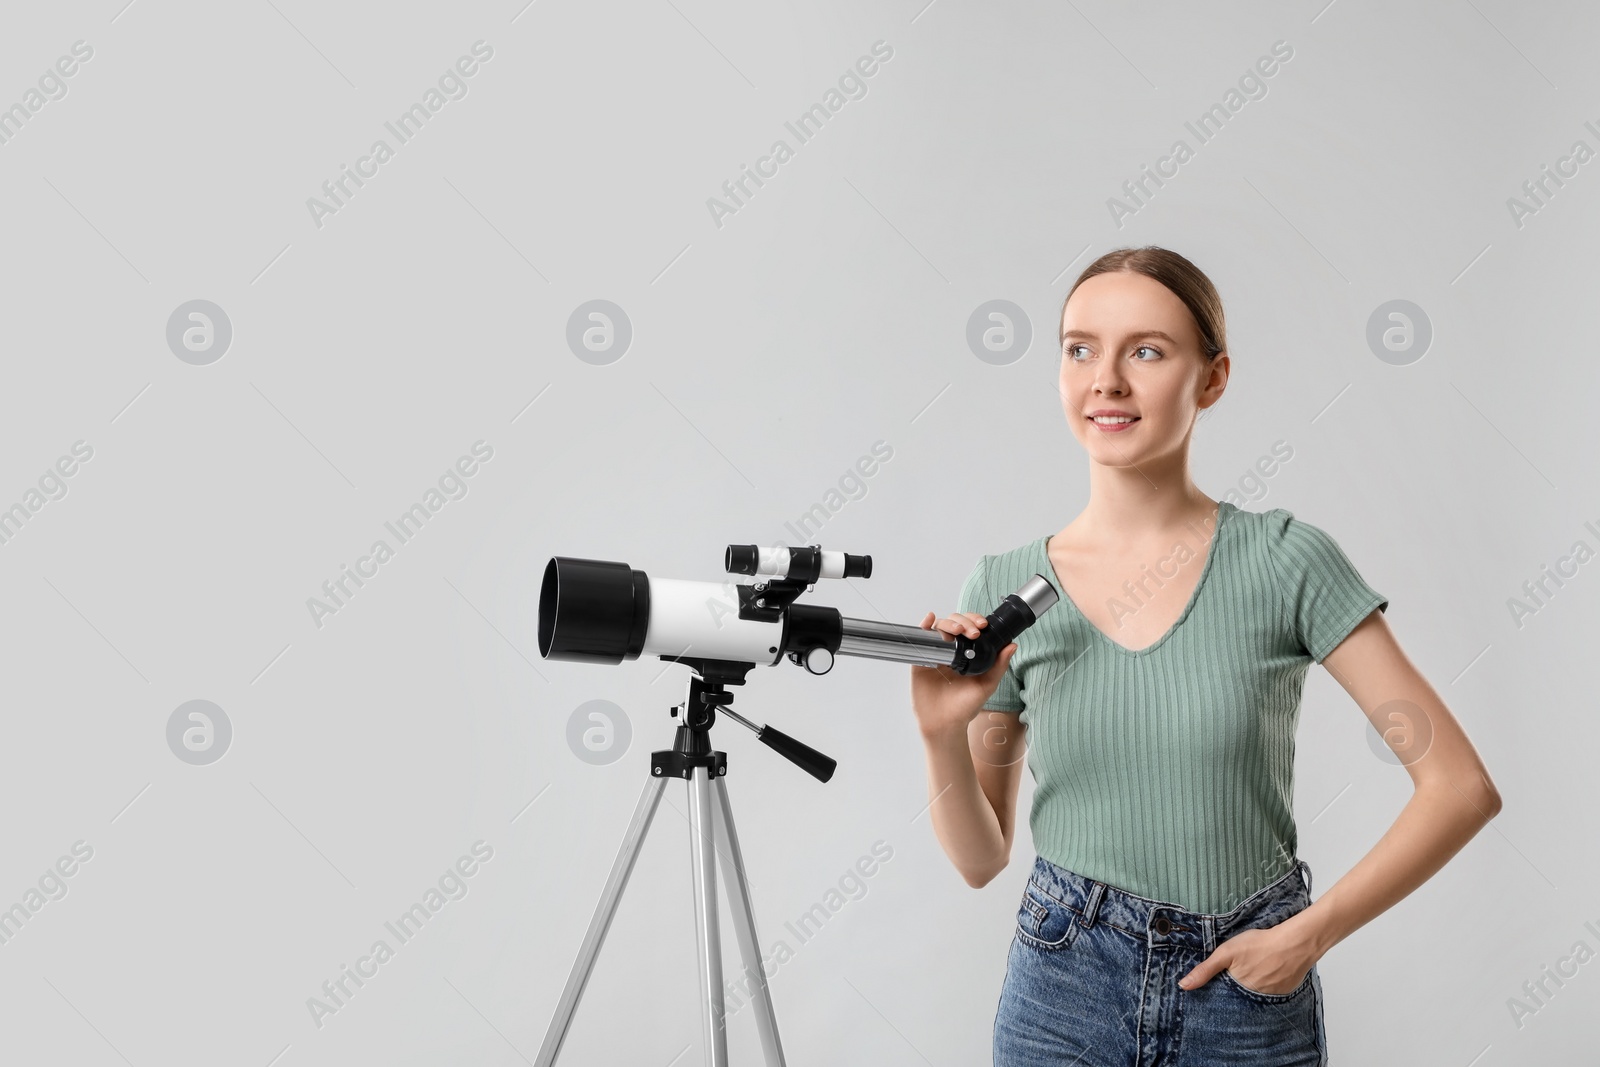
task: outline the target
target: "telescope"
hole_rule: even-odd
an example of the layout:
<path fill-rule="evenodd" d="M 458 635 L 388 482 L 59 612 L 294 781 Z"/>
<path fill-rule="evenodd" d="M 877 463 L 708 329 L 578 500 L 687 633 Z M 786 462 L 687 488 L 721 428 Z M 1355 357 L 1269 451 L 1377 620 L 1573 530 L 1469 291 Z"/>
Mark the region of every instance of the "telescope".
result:
<path fill-rule="evenodd" d="M 724 567 L 729 573 L 756 577 L 750 584 L 651 578 L 626 563 L 558 556 L 550 559 L 542 578 L 537 642 L 543 658 L 615 665 L 648 654 L 692 668 L 686 700 L 669 711 L 679 722 L 673 748 L 652 752 L 649 775 L 533 1067 L 552 1067 L 560 1051 L 669 777 L 687 783 L 702 1031 L 707 1067 L 728 1067 L 721 939 L 715 884 L 719 866 L 725 883 L 766 1067 L 786 1067 L 727 786 L 727 755 L 712 748 L 709 733 L 719 711 L 755 732 L 759 740 L 822 782 L 830 781 L 837 761 L 768 726 L 754 724 L 728 707 L 735 698 L 725 687 L 744 684 L 748 670 L 788 659 L 815 675 L 827 674 L 840 654 L 980 674 L 993 667 L 1001 651 L 1059 599 L 1047 578 L 1037 573 L 993 609 L 975 640 L 909 625 L 846 617 L 833 608 L 795 602 L 821 578 L 871 578 L 872 557 L 812 547 L 765 549 L 752 545 L 727 545 Z"/>
<path fill-rule="evenodd" d="M 962 675 L 980 674 L 992 667 L 1001 650 L 1054 605 L 1059 597 L 1045 576 L 1036 574 L 994 608 L 978 637 L 947 639 L 941 632 L 910 625 L 848 617 L 831 607 L 794 603 L 799 595 L 822 578 L 871 578 L 872 557 L 811 547 L 763 548 L 753 545 L 727 545 L 724 567 L 729 573 L 762 577 L 750 585 L 652 578 L 625 563 L 565 557 L 552 557 L 544 571 L 539 604 L 538 647 L 543 658 L 613 664 L 647 655 L 669 660 L 712 660 L 773 667 L 785 656 L 814 675 L 827 674 L 839 654 L 934 667 L 943 665 Z"/>

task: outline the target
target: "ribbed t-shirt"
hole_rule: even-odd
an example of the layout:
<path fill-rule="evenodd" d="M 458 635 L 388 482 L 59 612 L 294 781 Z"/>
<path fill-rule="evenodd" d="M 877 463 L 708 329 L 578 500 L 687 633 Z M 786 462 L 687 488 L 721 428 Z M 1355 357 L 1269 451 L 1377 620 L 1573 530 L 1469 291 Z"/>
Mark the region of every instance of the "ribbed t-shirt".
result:
<path fill-rule="evenodd" d="M 1295 866 L 1298 843 L 1292 805 L 1295 740 L 1304 679 L 1373 609 L 1386 610 L 1389 600 L 1367 584 L 1330 534 L 1281 508 L 1255 514 L 1221 500 L 1214 524 L 1194 531 L 1209 542 L 1200 577 L 1183 612 L 1164 636 L 1139 651 L 1118 644 L 1088 621 L 1064 590 L 1046 552 L 1050 533 L 1009 551 L 981 557 L 960 590 L 959 610 L 986 614 L 1037 572 L 1052 582 L 1060 601 L 1017 639 L 1018 648 L 986 709 L 1019 714 L 1027 727 L 1027 760 L 1036 784 L 1029 821 L 1037 853 L 1063 868 L 1140 896 L 1202 913 L 1223 914 Z M 1200 553 L 1177 544 L 1167 559 L 1153 562 L 1120 602 L 1130 610 Z"/>

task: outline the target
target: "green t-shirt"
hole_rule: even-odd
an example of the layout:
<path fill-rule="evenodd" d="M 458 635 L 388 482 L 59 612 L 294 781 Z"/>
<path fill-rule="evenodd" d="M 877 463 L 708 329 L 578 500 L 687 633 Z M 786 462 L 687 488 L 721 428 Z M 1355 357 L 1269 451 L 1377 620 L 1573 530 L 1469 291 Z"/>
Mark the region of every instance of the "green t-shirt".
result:
<path fill-rule="evenodd" d="M 1052 582 L 1060 601 L 1017 639 L 1018 649 L 985 709 L 1018 714 L 1029 728 L 1027 760 L 1036 784 L 1029 822 L 1037 852 L 1057 865 L 1133 894 L 1203 913 L 1223 914 L 1295 866 L 1298 842 L 1293 813 L 1293 756 L 1304 679 L 1311 662 L 1319 663 L 1374 609 L 1386 610 L 1389 600 L 1369 587 L 1332 537 L 1281 508 L 1262 513 L 1246 512 L 1223 500 L 1213 529 L 1195 531 L 1211 538 L 1198 584 L 1173 628 L 1148 647 L 1134 652 L 1114 642 L 1086 619 L 1063 590 L 1045 549 L 1049 534 L 999 555 L 984 555 L 962 586 L 958 610 L 986 614 L 1036 573 Z M 1177 545 L 1167 559 L 1153 562 L 1120 602 L 1129 611 L 1199 554 Z"/>

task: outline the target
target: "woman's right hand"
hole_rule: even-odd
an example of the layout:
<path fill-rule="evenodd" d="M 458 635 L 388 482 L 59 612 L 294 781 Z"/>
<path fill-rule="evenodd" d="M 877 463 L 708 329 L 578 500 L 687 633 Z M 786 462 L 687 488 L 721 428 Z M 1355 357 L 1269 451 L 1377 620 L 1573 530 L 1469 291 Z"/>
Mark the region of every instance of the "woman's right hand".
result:
<path fill-rule="evenodd" d="M 912 705 L 924 738 L 959 731 L 963 733 L 998 687 L 1018 645 L 1012 641 L 1002 649 L 990 669 L 979 675 L 962 675 L 947 667 L 911 666 Z M 930 610 L 923 618 L 920 628 L 940 631 L 951 643 L 959 634 L 975 639 L 987 624 L 987 618 L 982 614 L 957 612 L 938 620 Z"/>

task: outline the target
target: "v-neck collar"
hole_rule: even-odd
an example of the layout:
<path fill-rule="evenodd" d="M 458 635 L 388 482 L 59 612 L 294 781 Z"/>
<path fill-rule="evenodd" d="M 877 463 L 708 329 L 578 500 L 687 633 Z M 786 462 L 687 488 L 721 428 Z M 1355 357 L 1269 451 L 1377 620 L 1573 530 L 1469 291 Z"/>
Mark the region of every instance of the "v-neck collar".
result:
<path fill-rule="evenodd" d="M 1139 649 L 1131 649 L 1115 641 L 1089 620 L 1065 589 L 1049 556 L 1048 543 L 1053 534 L 1047 534 L 1036 542 L 1036 553 L 1045 565 L 1039 572 L 1049 580 L 1061 599 L 1075 616 L 1104 643 L 1114 651 L 1132 657 L 1140 657 L 1153 653 L 1166 643 L 1179 629 L 1193 610 L 1206 584 L 1222 544 L 1222 538 L 1230 513 L 1238 509 L 1225 500 L 1219 500 L 1217 516 L 1208 545 L 1201 575 L 1184 608 L 1174 623 L 1154 643 Z"/>

